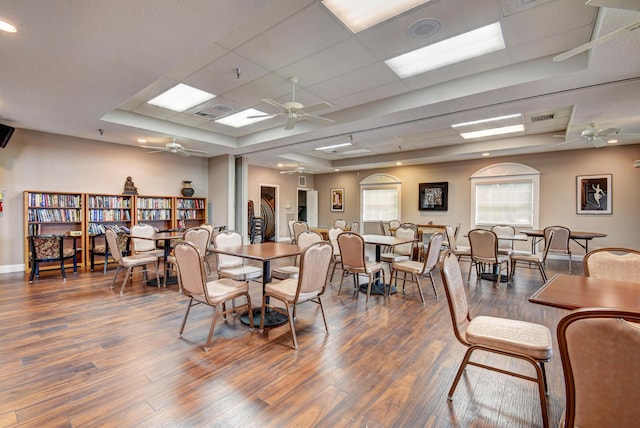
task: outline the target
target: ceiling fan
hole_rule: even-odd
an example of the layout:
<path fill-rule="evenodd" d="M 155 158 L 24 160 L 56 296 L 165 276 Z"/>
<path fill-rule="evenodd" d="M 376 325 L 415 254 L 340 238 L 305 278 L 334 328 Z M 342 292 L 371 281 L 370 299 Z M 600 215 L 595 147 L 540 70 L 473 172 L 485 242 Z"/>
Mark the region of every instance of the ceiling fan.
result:
<path fill-rule="evenodd" d="M 289 174 L 299 173 L 297 174 L 310 173 L 316 172 L 318 171 L 314 169 L 310 169 L 303 166 L 298 166 L 293 169 L 280 171 L 281 174 Z"/>
<path fill-rule="evenodd" d="M 330 103 L 324 101 L 307 107 L 295 100 L 295 92 L 298 81 L 297 77 L 291 77 L 288 79 L 292 85 L 292 100 L 282 104 L 272 99 L 267 98 L 261 99 L 261 101 L 282 110 L 278 113 L 250 116 L 248 118 L 274 117 L 279 116 L 287 116 L 284 129 L 289 130 L 294 128 L 296 122 L 302 120 L 307 120 L 318 123 L 334 123 L 334 120 L 311 114 L 309 113 L 333 107 Z"/>
<path fill-rule="evenodd" d="M 166 143 L 164 147 L 158 146 L 141 146 L 139 147 L 150 149 L 155 149 L 147 153 L 169 152 L 180 155 L 180 156 L 187 157 L 191 156 L 192 154 L 201 155 L 205 155 L 208 153 L 200 150 L 190 149 L 186 148 L 179 143 L 176 142 L 175 138 L 170 142 Z"/>
<path fill-rule="evenodd" d="M 593 146 L 597 148 L 606 146 L 609 140 L 624 136 L 620 132 L 620 128 L 609 128 L 598 130 L 595 128 L 595 124 L 590 124 L 590 126 L 582 131 L 579 137 L 559 143 L 553 145 L 554 147 L 571 143 L 578 141 L 585 141 L 590 142 Z M 565 135 L 554 135 L 554 137 L 564 138 L 568 137 Z M 625 134 L 624 137 L 633 137 L 633 134 Z"/>
<path fill-rule="evenodd" d="M 638 21 L 605 35 L 558 55 L 553 57 L 553 61 L 561 61 L 570 58 L 595 46 L 606 42 L 627 33 L 640 29 L 640 21 Z M 601 7 L 607 7 L 632 10 L 640 10 L 638 6 L 637 2 L 628 0 L 587 0 L 585 4 L 590 6 Z"/>

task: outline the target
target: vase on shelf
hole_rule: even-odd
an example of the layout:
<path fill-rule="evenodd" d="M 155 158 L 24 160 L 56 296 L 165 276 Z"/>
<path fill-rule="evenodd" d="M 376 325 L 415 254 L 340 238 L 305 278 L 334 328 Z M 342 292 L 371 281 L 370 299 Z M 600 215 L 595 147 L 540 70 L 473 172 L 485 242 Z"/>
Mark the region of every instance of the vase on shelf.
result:
<path fill-rule="evenodd" d="M 181 194 L 186 197 L 192 197 L 195 192 L 195 191 L 191 185 L 192 181 L 183 181 L 183 186 L 181 190 Z"/>

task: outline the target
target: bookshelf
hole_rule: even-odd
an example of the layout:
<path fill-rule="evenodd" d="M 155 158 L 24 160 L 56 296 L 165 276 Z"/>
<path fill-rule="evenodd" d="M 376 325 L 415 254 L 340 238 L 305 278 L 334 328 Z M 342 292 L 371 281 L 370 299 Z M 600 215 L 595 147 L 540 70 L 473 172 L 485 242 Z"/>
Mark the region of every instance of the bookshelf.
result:
<path fill-rule="evenodd" d="M 135 201 L 135 209 L 136 215 L 134 224 L 143 223 L 156 227 L 159 230 L 166 230 L 175 228 L 173 212 L 175 197 L 165 196 L 141 196 L 137 195 Z"/>
<path fill-rule="evenodd" d="M 65 239 L 65 247 L 72 248 L 75 240 L 83 241 L 85 233 L 84 222 L 84 207 L 85 195 L 81 193 L 53 192 L 38 191 L 24 191 L 24 253 L 25 270 L 28 274 L 31 270 L 29 254 L 28 235 L 37 235 L 54 234 L 75 235 Z M 84 266 L 84 258 L 83 245 L 76 242 L 78 266 Z M 44 263 L 40 265 L 41 270 L 58 268 L 57 263 Z"/>
<path fill-rule="evenodd" d="M 92 252 L 94 247 L 104 247 L 106 244 L 105 235 L 105 228 L 110 227 L 128 233 L 132 225 L 133 219 L 133 195 L 94 194 L 90 193 L 86 195 L 86 232 L 85 248 L 89 249 L 87 264 L 91 261 Z M 95 257 L 94 262 L 99 265 L 104 264 L 104 257 Z"/>
<path fill-rule="evenodd" d="M 181 228 L 187 228 L 199 226 L 206 222 L 207 216 L 206 207 L 207 205 L 206 198 L 190 197 L 176 197 L 175 205 L 176 209 L 175 220 L 176 218 L 176 227 Z"/>

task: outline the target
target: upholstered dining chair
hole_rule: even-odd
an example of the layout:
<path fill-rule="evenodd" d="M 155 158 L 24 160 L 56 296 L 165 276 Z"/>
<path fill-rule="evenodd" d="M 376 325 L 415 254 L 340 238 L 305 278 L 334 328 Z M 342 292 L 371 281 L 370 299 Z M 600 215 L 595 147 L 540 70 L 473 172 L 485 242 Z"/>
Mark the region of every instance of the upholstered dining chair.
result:
<path fill-rule="evenodd" d="M 158 257 L 150 253 L 148 254 L 136 254 L 127 256 L 123 256 L 119 247 L 116 232 L 109 228 L 105 230 L 105 235 L 113 258 L 117 264 L 117 268 L 114 274 L 110 288 L 113 289 L 115 284 L 116 279 L 121 269 L 125 268 L 126 270 L 120 291 L 120 295 L 124 295 L 124 289 L 134 267 L 138 267 L 139 266 L 143 268 L 143 279 L 145 282 L 147 278 L 148 265 L 153 265 L 156 275 L 157 286 L 160 286 L 158 263 Z"/>
<path fill-rule="evenodd" d="M 401 221 L 396 219 L 392 220 L 390 220 L 388 224 L 389 224 L 390 235 L 394 233 L 390 232 L 396 229 L 401 226 Z"/>
<path fill-rule="evenodd" d="M 262 276 L 262 269 L 256 266 L 246 265 L 242 257 L 222 254 L 215 252 L 217 273 L 219 278 L 230 278 L 239 281 L 249 282 Z M 236 231 L 226 230 L 217 234 L 214 238 L 214 248 L 223 248 L 234 247 L 243 245 L 242 235 Z"/>
<path fill-rule="evenodd" d="M 293 242 L 291 243 L 297 243 L 297 238 L 300 233 L 306 230 L 309 230 L 309 224 L 303 221 L 296 221 L 292 224 L 293 236 Z"/>
<path fill-rule="evenodd" d="M 94 271 L 95 265 L 95 260 L 96 256 L 103 256 L 104 258 L 103 273 L 106 274 L 108 266 L 109 258 L 111 255 L 106 239 L 103 235 L 94 235 L 90 237 L 90 267 L 91 271 Z M 128 255 L 129 251 L 129 238 L 125 232 L 116 232 L 118 244 L 123 255 Z M 99 237 L 104 237 L 104 243 L 96 242 Z"/>
<path fill-rule="evenodd" d="M 437 289 L 432 274 L 433 270 L 437 267 L 440 256 L 440 251 L 442 247 L 443 237 L 442 233 L 433 233 L 430 238 L 423 262 L 408 260 L 393 262 L 391 266 L 391 277 L 397 289 L 398 286 L 398 273 L 404 273 L 403 286 L 403 294 L 405 290 L 405 284 L 408 280 L 406 278 L 406 274 L 410 274 L 412 279 L 408 282 L 415 283 L 418 289 L 423 307 L 425 302 L 419 277 L 429 276 L 436 298 L 438 297 Z"/>
<path fill-rule="evenodd" d="M 350 231 L 354 233 L 359 233 L 360 231 L 359 222 L 353 222 L 350 227 Z"/>
<path fill-rule="evenodd" d="M 455 230 L 452 226 L 448 225 L 445 228 L 445 230 L 450 251 L 455 254 L 459 261 L 463 257 L 470 259 L 471 257 L 471 250 L 469 246 L 464 246 L 458 245 L 457 240 L 457 235 L 456 231 L 459 231 L 459 224 Z"/>
<path fill-rule="evenodd" d="M 273 311 L 279 312 L 288 316 L 289 324 L 292 335 L 294 349 L 298 349 L 298 343 L 294 325 L 295 317 L 295 307 L 302 303 L 310 301 L 318 304 L 323 318 L 325 329 L 328 333 L 325 313 L 321 298 L 326 286 L 329 268 L 333 252 L 331 244 L 326 241 L 319 241 L 306 247 L 300 256 L 300 269 L 298 277 L 286 279 L 282 281 L 266 284 L 263 296 L 260 328 L 260 332 L 264 331 L 265 312 L 268 307 Z M 272 299 L 282 302 L 286 309 L 281 309 L 276 305 L 269 303 Z"/>
<path fill-rule="evenodd" d="M 523 251 L 513 251 L 509 254 L 511 267 L 510 270 L 510 278 L 513 280 L 516 268 L 518 262 L 527 263 L 527 267 L 531 263 L 535 264 L 538 268 L 542 276 L 543 281 L 546 282 L 548 280 L 545 268 L 545 264 L 549 250 L 550 244 L 553 239 L 554 231 L 549 232 L 549 239 L 546 240 L 544 249 L 542 253 L 534 253 Z"/>
<path fill-rule="evenodd" d="M 492 267 L 492 272 L 497 273 L 497 277 L 496 281 L 500 282 L 500 278 L 503 267 L 503 264 L 507 275 L 509 274 L 509 255 L 501 254 L 498 253 L 498 241 L 497 236 L 494 232 L 484 229 L 474 229 L 469 232 L 468 236 L 471 250 L 471 261 L 467 281 L 469 281 L 472 269 L 475 265 L 478 274 L 483 271 L 484 266 L 488 265 Z"/>
<path fill-rule="evenodd" d="M 294 265 L 290 265 L 280 266 L 272 269 L 272 277 L 278 279 L 297 278 L 299 274 L 299 256 L 297 256 Z M 323 237 L 319 233 L 309 230 L 305 230 L 298 235 L 297 240 L 297 245 L 302 249 L 316 242 L 322 241 Z"/>
<path fill-rule="evenodd" d="M 368 304 L 372 285 L 377 276 L 381 274 L 383 283 L 386 284 L 386 278 L 382 262 L 374 262 L 366 260 L 365 251 L 365 242 L 363 237 L 358 234 L 350 232 L 344 232 L 338 235 L 337 239 L 340 250 L 341 259 L 343 271 L 341 278 L 338 295 L 340 295 L 345 276 L 352 274 L 357 298 L 359 293 L 359 288 L 358 275 L 368 275 L 367 295 L 365 304 Z"/>
<path fill-rule="evenodd" d="M 489 316 L 479 316 L 472 318 L 470 314 L 468 301 L 458 261 L 455 255 L 448 251 L 444 257 L 441 269 L 441 274 L 446 294 L 455 337 L 467 349 L 448 394 L 448 399 L 452 400 L 456 387 L 466 367 L 470 365 L 532 381 L 537 383 L 542 415 L 542 423 L 545 428 L 549 426 L 547 413 L 546 398 L 547 384 L 544 363 L 550 361 L 552 354 L 552 338 L 550 330 L 546 326 L 519 320 Z M 535 377 L 470 360 L 474 351 L 484 351 L 514 358 L 528 362 L 535 370 Z"/>
<path fill-rule="evenodd" d="M 570 229 L 563 226 L 549 226 L 544 229 L 545 246 L 548 239 L 550 241 L 548 253 L 553 254 L 568 255 L 569 267 L 569 275 L 572 271 L 572 257 L 570 247 Z M 550 231 L 554 232 L 553 239 L 549 238 Z"/>
<path fill-rule="evenodd" d="M 338 227 L 344 229 L 346 228 L 346 221 L 343 219 L 336 219 L 334 222 L 333 226 L 336 227 Z"/>
<path fill-rule="evenodd" d="M 204 227 L 194 227 L 186 230 L 183 236 L 183 240 L 192 243 L 197 248 L 205 266 L 205 269 L 207 276 L 211 274 L 211 269 L 208 262 L 207 255 L 209 250 L 210 236 L 209 228 Z M 179 294 L 183 293 L 181 281 L 179 273 L 179 267 L 175 258 L 175 251 L 167 257 L 167 262 L 169 265 L 174 267 L 178 278 Z"/>
<path fill-rule="evenodd" d="M 637 375 L 640 371 L 640 358 L 637 353 L 640 348 L 640 312 L 632 310 L 609 308 L 582 308 L 574 311 L 563 317 L 558 324 L 557 337 L 565 380 L 566 400 L 566 407 L 559 424 L 560 427 L 577 427 L 586 428 L 603 427 L 632 428 L 637 427 L 640 420 L 640 388 L 638 388 Z"/>
<path fill-rule="evenodd" d="M 164 250 L 156 247 L 156 241 L 148 239 L 144 239 L 144 237 L 148 238 L 153 236 L 155 233 L 154 227 L 143 223 L 132 226 L 130 232 L 131 236 L 132 250 L 131 248 L 133 254 L 140 254 L 153 255 L 160 259 L 160 258 L 164 259 Z"/>
<path fill-rule="evenodd" d="M 593 250 L 586 254 L 583 260 L 584 272 L 586 277 L 603 278 L 640 283 L 640 251 L 628 248 L 602 248 Z"/>
<path fill-rule="evenodd" d="M 331 227 L 328 231 L 328 238 L 333 248 L 332 267 L 331 273 L 329 281 L 333 281 L 334 274 L 336 269 L 337 265 L 341 264 L 340 249 L 337 240 L 338 235 L 344 232 L 344 230 L 340 228 L 335 227 Z"/>
<path fill-rule="evenodd" d="M 65 235 L 51 235 L 32 235 L 28 236 L 30 257 L 31 270 L 29 278 L 29 283 L 33 282 L 34 277 L 39 278 L 40 272 L 40 263 L 51 262 L 59 262 L 59 268 L 61 272 L 63 280 L 66 280 L 65 261 L 71 259 L 73 260 L 73 272 L 77 273 L 77 256 L 75 238 L 72 238 L 74 243 L 73 247 L 65 248 L 64 243 Z"/>
<path fill-rule="evenodd" d="M 182 337 L 188 316 L 192 307 L 199 304 L 204 304 L 213 307 L 212 319 L 206 342 L 203 348 L 205 352 L 210 350 L 214 329 L 219 312 L 225 320 L 228 314 L 244 307 L 248 312 L 250 330 L 253 330 L 253 318 L 248 283 L 227 278 L 208 281 L 206 270 L 200 251 L 192 242 L 182 241 L 177 244 L 174 250 L 178 270 L 185 295 L 190 298 L 179 332 L 179 337 Z M 246 304 L 239 307 L 233 305 L 233 309 L 228 309 L 225 303 L 242 297 L 246 298 Z"/>
<path fill-rule="evenodd" d="M 509 225 L 495 225 L 491 227 L 491 230 L 499 236 L 512 236 L 516 235 L 516 230 L 513 226 Z M 509 255 L 514 248 L 513 239 L 498 239 L 498 250 L 499 254 L 504 254 Z"/>
<path fill-rule="evenodd" d="M 402 224 L 394 231 L 395 237 L 402 239 L 412 239 L 413 241 L 406 243 L 393 246 L 390 252 L 383 252 L 380 256 L 381 261 L 389 263 L 397 262 L 407 260 L 411 260 L 413 255 L 413 251 L 416 245 L 416 241 L 418 237 L 418 230 L 416 224 Z"/>

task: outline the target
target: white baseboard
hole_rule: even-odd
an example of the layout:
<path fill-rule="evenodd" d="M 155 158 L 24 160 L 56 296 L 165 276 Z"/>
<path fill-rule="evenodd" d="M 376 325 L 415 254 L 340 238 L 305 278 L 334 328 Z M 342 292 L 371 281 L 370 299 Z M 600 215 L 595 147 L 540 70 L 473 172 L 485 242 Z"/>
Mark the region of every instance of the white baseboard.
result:
<path fill-rule="evenodd" d="M 15 265 L 4 265 L 0 266 L 0 274 L 4 273 L 23 272 L 25 271 L 25 265 L 23 264 L 17 264 Z"/>

